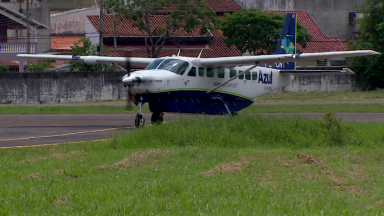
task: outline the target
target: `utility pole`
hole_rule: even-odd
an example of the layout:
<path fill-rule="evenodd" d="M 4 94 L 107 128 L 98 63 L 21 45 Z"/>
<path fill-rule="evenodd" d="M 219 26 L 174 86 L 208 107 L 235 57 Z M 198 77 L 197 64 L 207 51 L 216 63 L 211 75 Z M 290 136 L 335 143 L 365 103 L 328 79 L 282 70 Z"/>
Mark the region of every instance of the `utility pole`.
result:
<path fill-rule="evenodd" d="M 26 5 L 27 21 L 27 54 L 30 54 L 31 50 L 30 43 L 30 15 L 29 0 L 26 1 Z M 27 64 L 31 63 L 30 62 L 29 58 L 27 61 Z"/>
<path fill-rule="evenodd" d="M 117 48 L 116 33 L 116 21 L 114 21 L 114 56 L 117 57 Z"/>
<path fill-rule="evenodd" d="M 104 13 L 103 11 L 104 7 L 103 0 L 100 0 L 100 29 L 99 46 L 99 56 L 103 56 L 103 25 L 104 25 L 103 21 L 104 17 Z M 99 69 L 101 72 L 103 69 L 103 64 L 100 64 Z"/>

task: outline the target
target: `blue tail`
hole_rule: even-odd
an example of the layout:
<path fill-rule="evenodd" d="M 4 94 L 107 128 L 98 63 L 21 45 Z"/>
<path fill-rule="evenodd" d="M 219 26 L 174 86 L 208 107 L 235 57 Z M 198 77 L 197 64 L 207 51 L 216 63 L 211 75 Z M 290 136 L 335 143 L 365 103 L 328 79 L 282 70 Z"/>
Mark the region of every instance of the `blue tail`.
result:
<path fill-rule="evenodd" d="M 296 31 L 297 15 L 295 14 L 287 13 L 285 20 L 280 37 L 276 50 L 274 54 L 296 54 Z M 283 70 L 295 70 L 296 66 L 296 62 L 288 62 L 284 63 L 279 63 L 274 65 L 273 68 Z"/>

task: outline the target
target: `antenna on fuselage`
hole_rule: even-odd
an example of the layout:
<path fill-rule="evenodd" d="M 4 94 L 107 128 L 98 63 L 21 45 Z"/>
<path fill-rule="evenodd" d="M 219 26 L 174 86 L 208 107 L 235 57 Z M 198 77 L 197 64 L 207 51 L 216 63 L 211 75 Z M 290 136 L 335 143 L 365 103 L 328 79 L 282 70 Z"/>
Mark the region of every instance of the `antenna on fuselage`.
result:
<path fill-rule="evenodd" d="M 199 54 L 197 58 L 201 58 L 200 57 L 203 51 L 203 49 L 202 49 Z"/>
<path fill-rule="evenodd" d="M 177 56 L 178 58 L 180 54 L 180 52 L 182 50 L 179 49 Z"/>

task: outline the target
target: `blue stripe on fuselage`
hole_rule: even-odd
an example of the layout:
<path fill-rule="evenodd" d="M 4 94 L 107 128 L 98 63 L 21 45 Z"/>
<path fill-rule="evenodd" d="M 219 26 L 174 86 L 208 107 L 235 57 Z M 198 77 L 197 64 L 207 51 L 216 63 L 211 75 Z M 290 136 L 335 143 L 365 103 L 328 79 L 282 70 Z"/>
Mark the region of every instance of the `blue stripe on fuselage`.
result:
<path fill-rule="evenodd" d="M 155 93 L 139 95 L 135 96 L 138 101 L 149 102 L 149 107 L 151 112 L 171 112 L 207 114 L 219 115 L 228 113 L 222 101 L 225 101 L 228 107 L 231 112 L 235 112 L 245 108 L 251 105 L 255 101 L 250 99 L 223 92 L 213 92 L 209 94 L 206 94 L 206 90 L 173 90 L 171 91 L 167 91 Z"/>

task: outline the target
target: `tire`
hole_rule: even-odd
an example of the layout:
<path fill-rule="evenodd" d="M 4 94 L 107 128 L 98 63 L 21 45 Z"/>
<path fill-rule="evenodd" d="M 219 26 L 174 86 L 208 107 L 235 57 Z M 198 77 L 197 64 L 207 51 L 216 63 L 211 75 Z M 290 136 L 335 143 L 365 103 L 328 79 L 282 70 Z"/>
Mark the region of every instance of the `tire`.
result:
<path fill-rule="evenodd" d="M 163 117 L 164 113 L 160 112 L 161 113 L 157 112 L 154 112 L 151 117 L 151 123 L 154 124 L 161 124 L 163 121 Z"/>
<path fill-rule="evenodd" d="M 143 127 L 145 123 L 145 119 L 144 119 L 143 115 L 139 114 L 137 114 L 135 120 L 135 124 L 136 128 Z"/>

